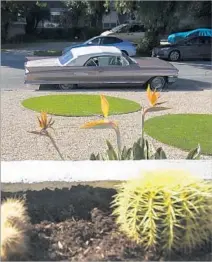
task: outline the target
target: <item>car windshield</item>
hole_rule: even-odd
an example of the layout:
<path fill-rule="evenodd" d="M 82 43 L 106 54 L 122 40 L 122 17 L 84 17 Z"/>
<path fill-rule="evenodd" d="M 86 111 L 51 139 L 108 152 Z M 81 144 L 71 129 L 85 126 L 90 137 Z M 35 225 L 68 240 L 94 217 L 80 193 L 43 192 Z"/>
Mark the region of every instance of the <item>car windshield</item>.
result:
<path fill-rule="evenodd" d="M 116 32 L 123 28 L 123 27 L 127 26 L 127 24 L 124 24 L 120 25 L 116 27 L 115 26 L 112 30 L 111 28 L 111 32 Z"/>
<path fill-rule="evenodd" d="M 66 64 L 72 59 L 73 59 L 73 55 L 71 51 L 68 51 L 68 52 L 58 58 L 61 65 L 65 65 Z"/>

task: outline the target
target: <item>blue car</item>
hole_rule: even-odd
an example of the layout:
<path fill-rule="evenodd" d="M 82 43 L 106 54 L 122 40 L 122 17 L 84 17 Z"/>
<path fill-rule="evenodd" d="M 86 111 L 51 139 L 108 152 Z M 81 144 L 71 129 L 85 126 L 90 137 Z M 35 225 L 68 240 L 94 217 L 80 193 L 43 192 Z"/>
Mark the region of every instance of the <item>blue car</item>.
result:
<path fill-rule="evenodd" d="M 168 36 L 168 42 L 172 44 L 177 42 L 178 41 L 182 39 L 193 37 L 205 36 L 206 37 L 212 37 L 212 29 L 202 28 L 198 28 L 200 29 L 191 30 L 193 31 L 183 32 L 175 33 Z"/>
<path fill-rule="evenodd" d="M 71 46 L 66 48 L 63 50 L 63 54 L 64 54 L 69 51 L 73 48 L 79 47 L 96 45 L 107 46 L 114 46 L 118 48 L 124 53 L 129 56 L 135 56 L 136 54 L 136 45 L 128 41 L 123 40 L 119 38 L 111 36 L 97 36 L 90 39 L 83 43 L 76 45 Z"/>

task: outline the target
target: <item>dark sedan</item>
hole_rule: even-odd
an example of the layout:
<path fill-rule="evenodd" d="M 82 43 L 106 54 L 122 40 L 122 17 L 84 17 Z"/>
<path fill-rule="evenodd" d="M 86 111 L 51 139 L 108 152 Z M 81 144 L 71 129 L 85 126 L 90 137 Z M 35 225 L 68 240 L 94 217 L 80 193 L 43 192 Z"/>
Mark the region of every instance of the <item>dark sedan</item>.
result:
<path fill-rule="evenodd" d="M 167 59 L 171 61 L 176 61 L 190 59 L 211 59 L 212 51 L 212 37 L 208 36 L 197 36 L 199 37 L 194 37 L 187 39 L 181 40 L 174 44 L 170 44 L 164 45 L 157 47 L 152 50 L 152 56 L 160 58 Z"/>

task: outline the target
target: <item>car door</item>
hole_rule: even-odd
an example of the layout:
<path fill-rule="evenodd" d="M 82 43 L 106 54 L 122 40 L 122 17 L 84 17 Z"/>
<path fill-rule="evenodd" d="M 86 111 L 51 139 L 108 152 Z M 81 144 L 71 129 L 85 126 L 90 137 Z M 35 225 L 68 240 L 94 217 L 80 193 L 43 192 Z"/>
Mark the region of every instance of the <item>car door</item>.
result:
<path fill-rule="evenodd" d="M 102 37 L 101 41 L 101 45 L 106 45 L 117 46 L 115 45 L 124 41 L 116 37 L 110 36 L 104 36 L 106 37 Z"/>
<path fill-rule="evenodd" d="M 211 47 L 212 42 L 212 40 L 211 42 L 212 37 L 207 36 L 206 38 L 206 36 L 202 36 L 201 38 L 200 36 L 200 42 L 199 46 L 200 58 L 205 59 L 209 59 L 211 58 L 212 50 L 212 45 Z"/>
<path fill-rule="evenodd" d="M 202 50 L 203 47 L 201 45 L 200 37 L 192 37 L 184 42 L 180 48 L 183 55 L 183 58 L 190 59 L 192 59 L 201 58 Z"/>
<path fill-rule="evenodd" d="M 126 58 L 122 56 L 110 56 L 102 55 L 104 56 L 99 56 L 97 57 L 98 63 L 98 79 L 100 83 L 109 84 L 128 83 L 132 83 L 136 77 L 133 77 L 133 73 L 137 70 L 131 65 L 130 65 Z"/>

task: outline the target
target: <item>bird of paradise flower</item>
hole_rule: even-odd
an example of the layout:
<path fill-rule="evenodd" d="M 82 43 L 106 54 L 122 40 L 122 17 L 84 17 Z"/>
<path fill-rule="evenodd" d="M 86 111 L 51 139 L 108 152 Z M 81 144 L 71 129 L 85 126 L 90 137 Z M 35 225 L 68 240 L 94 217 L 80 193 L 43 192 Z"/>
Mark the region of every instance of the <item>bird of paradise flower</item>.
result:
<path fill-rule="evenodd" d="M 86 129 L 105 129 L 107 128 L 112 129 L 115 131 L 117 140 L 118 156 L 120 160 L 121 158 L 121 149 L 122 151 L 121 142 L 121 137 L 119 128 L 117 122 L 108 119 L 109 109 L 109 104 L 105 96 L 104 95 L 100 95 L 101 101 L 101 107 L 104 118 L 105 119 L 100 119 L 85 123 L 85 124 L 81 126 L 81 128 Z M 157 103 L 160 96 L 160 94 L 159 93 L 155 91 L 151 91 L 150 86 L 148 86 L 147 91 L 147 96 L 150 106 L 146 108 L 142 108 L 142 122 L 141 137 L 143 142 L 144 132 L 144 125 L 145 115 L 149 112 L 151 112 L 165 110 L 169 109 L 170 108 L 158 106 L 166 102 Z"/>
<path fill-rule="evenodd" d="M 40 115 L 40 117 L 37 117 L 40 129 L 39 131 L 29 131 L 29 133 L 45 136 L 49 138 L 52 144 L 58 153 L 61 159 L 64 160 L 64 159 L 54 139 L 51 135 L 48 130 L 50 129 L 54 130 L 53 125 L 56 122 L 52 120 L 52 116 L 49 120 L 48 117 L 48 116 L 46 112 L 41 112 Z"/>

